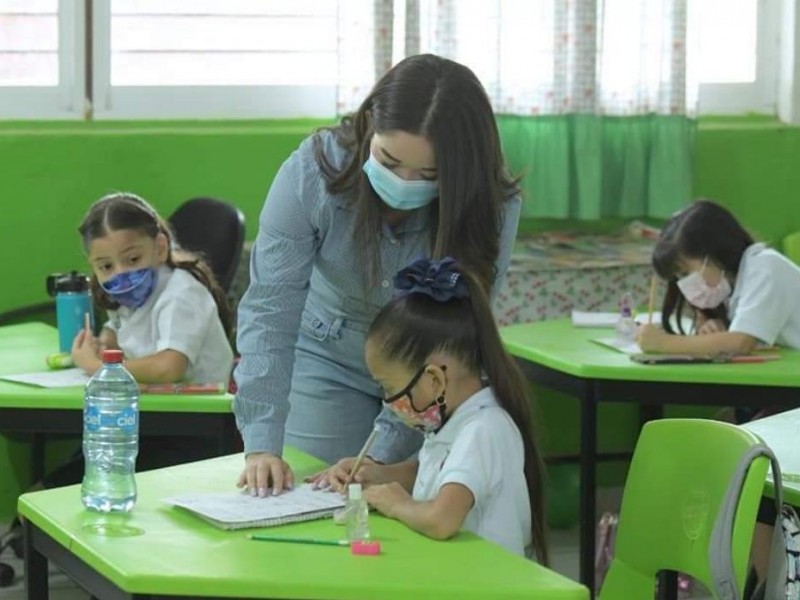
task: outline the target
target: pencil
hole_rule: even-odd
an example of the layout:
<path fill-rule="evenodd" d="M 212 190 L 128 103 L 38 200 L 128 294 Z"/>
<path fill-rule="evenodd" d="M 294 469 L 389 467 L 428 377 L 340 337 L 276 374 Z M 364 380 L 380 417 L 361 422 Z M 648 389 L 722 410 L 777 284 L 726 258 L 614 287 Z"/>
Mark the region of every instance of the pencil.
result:
<path fill-rule="evenodd" d="M 291 543 L 334 546 L 349 546 L 349 542 L 346 540 L 332 540 L 309 538 L 296 537 L 276 536 L 253 534 L 249 534 L 247 537 L 252 540 L 257 541 Z"/>
<path fill-rule="evenodd" d="M 163 394 L 220 394 L 225 392 L 227 386 L 222 383 L 194 384 L 169 383 L 165 384 L 140 384 L 140 390 L 142 393 Z"/>
<path fill-rule="evenodd" d="M 648 324 L 652 324 L 653 311 L 655 299 L 655 295 L 657 283 L 656 275 L 652 275 L 651 278 L 649 294 L 648 313 Z"/>
<path fill-rule="evenodd" d="M 344 484 L 345 490 L 350 483 L 351 483 L 353 478 L 362 464 L 365 457 L 376 437 L 379 429 L 376 425 L 366 440 L 361 450 L 357 456 L 352 468 Z"/>
<path fill-rule="evenodd" d="M 84 325 L 85 329 L 88 333 L 92 333 L 90 316 L 88 312 L 84 313 Z"/>

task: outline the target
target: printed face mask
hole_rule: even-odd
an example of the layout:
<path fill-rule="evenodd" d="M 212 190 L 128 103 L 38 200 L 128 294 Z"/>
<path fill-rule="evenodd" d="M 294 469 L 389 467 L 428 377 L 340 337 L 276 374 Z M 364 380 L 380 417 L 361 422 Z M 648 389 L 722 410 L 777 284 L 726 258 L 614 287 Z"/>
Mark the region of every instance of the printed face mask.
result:
<path fill-rule="evenodd" d="M 705 268 L 706 260 L 704 260 L 701 270 L 693 272 L 679 279 L 677 282 L 678 287 L 688 302 L 694 306 L 701 309 L 710 309 L 715 308 L 724 302 L 730 295 L 732 291 L 730 284 L 723 272 L 719 283 L 715 286 L 711 286 L 702 278 L 702 273 Z"/>
<path fill-rule="evenodd" d="M 101 285 L 103 289 L 110 297 L 114 301 L 123 306 L 133 309 L 141 307 L 151 295 L 156 283 L 157 274 L 155 268 L 149 267 L 141 269 L 119 273 Z"/>
<path fill-rule="evenodd" d="M 425 371 L 427 365 L 424 365 L 401 391 L 385 399 L 383 404 L 400 419 L 403 423 L 424 433 L 436 433 L 442 428 L 446 419 L 446 403 L 443 393 L 435 400 L 422 410 L 417 410 L 413 405 L 411 391 Z"/>
<path fill-rule="evenodd" d="M 417 180 L 405 180 L 377 161 L 371 153 L 367 160 L 362 167 L 375 191 L 384 202 L 393 209 L 407 211 L 417 209 L 428 205 L 438 194 L 438 185 L 437 181 Z"/>

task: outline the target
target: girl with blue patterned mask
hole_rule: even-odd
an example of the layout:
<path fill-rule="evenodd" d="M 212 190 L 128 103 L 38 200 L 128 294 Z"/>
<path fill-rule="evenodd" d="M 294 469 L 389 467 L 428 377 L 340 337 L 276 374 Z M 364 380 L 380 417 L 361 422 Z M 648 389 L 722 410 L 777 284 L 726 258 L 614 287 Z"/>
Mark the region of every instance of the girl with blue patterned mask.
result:
<path fill-rule="evenodd" d="M 72 354 L 76 365 L 91 375 L 101 366 L 100 353 L 103 348 L 119 348 L 126 354 L 125 366 L 139 382 L 169 383 L 187 380 L 195 382 L 228 384 L 233 357 L 228 339 L 230 318 L 225 297 L 206 263 L 174 246 L 172 233 L 169 226 L 145 200 L 131 193 L 117 193 L 102 198 L 91 207 L 79 229 L 92 271 L 91 286 L 95 306 L 108 311 L 109 318 L 97 338 L 92 331 L 82 330 L 74 340 Z"/>

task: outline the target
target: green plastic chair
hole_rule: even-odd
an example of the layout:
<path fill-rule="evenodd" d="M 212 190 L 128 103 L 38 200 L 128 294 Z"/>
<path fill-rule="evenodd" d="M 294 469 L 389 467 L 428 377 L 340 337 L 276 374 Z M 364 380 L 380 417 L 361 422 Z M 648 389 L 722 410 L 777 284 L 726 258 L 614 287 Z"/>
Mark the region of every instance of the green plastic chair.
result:
<path fill-rule="evenodd" d="M 796 232 L 785 237 L 782 241 L 782 248 L 781 246 L 782 253 L 796 264 L 800 265 L 800 232 Z"/>
<path fill-rule="evenodd" d="M 714 581 L 719 581 L 719 567 L 714 568 L 713 549 L 723 552 L 722 561 L 732 574 L 725 598 L 741 598 L 747 571 L 752 538 L 769 462 L 765 456 L 758 456 L 752 460 L 743 481 L 738 503 L 734 508 L 729 558 L 720 541 L 717 521 L 735 475 L 746 455 L 762 445 L 755 435 L 728 423 L 695 419 L 666 419 L 646 423 L 637 444 L 625 486 L 613 559 L 600 591 L 599 600 L 654 598 L 656 575 L 663 570 L 683 572 L 700 581 L 718 598 Z"/>

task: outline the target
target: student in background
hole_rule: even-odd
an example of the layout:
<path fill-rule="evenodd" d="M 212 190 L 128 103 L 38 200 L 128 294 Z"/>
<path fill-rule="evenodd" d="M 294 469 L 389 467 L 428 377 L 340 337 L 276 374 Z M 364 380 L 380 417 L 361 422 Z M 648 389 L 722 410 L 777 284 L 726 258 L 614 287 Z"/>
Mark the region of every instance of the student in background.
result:
<path fill-rule="evenodd" d="M 384 466 L 369 460 L 355 475 L 355 480 L 366 484 L 365 496 L 369 503 L 387 516 L 398 519 L 417 531 L 438 539 L 447 539 L 463 528 L 492 540 L 518 555 L 536 556 L 541 563 L 547 564 L 543 503 L 542 462 L 534 440 L 527 381 L 503 347 L 483 286 L 450 257 L 440 261 L 418 260 L 395 276 L 395 297 L 378 313 L 367 334 L 365 353 L 368 369 L 384 390 L 384 404 L 407 425 L 423 432 L 426 437 L 417 459 Z M 341 491 L 354 461 L 347 457 L 315 478 L 318 483 L 326 482 Z"/>
<path fill-rule="evenodd" d="M 227 384 L 232 366 L 233 354 L 230 343 L 231 316 L 225 296 L 207 264 L 199 258 L 175 248 L 170 227 L 145 200 L 131 193 L 117 193 L 101 198 L 90 209 L 79 229 L 92 271 L 91 288 L 95 306 L 108 311 L 109 319 L 96 339 L 90 330 L 83 330 L 75 339 L 72 350 L 75 364 L 91 376 L 101 365 L 100 353 L 102 348 L 119 348 L 125 353 L 125 366 L 137 381 L 145 383 L 168 383 L 184 381 Z"/>
<path fill-rule="evenodd" d="M 391 298 L 391 276 L 418 256 L 453 256 L 474 273 L 486 291 L 496 290 L 507 269 L 517 230 L 521 204 L 518 187 L 506 169 L 495 119 L 488 96 L 475 75 L 467 67 L 432 54 L 408 57 L 393 67 L 377 82 L 355 114 L 345 117 L 339 125 L 316 132 L 287 159 L 273 181 L 261 215 L 258 235 L 251 255 L 250 286 L 239 304 L 237 348 L 242 355 L 234 373 L 238 387 L 234 408 L 247 459 L 237 484 L 255 494 L 278 493 L 293 482 L 293 472 L 281 456 L 285 443 L 331 463 L 357 453 L 378 420 L 382 430 L 372 448 L 373 456 L 388 463 L 404 459 L 420 448 L 421 436 L 381 410 L 380 391 L 366 369 L 363 352 L 365 333 L 376 312 Z"/>
<path fill-rule="evenodd" d="M 146 201 L 132 193 L 115 193 L 102 198 L 92 205 L 79 228 L 79 233 L 92 270 L 91 286 L 95 308 L 108 310 L 109 320 L 96 338 L 90 330 L 82 330 L 74 340 L 72 354 L 76 365 L 91 375 L 101 366 L 100 354 L 103 348 L 121 349 L 125 355 L 124 364 L 137 381 L 144 383 L 228 383 L 234 357 L 229 340 L 232 319 L 225 296 L 207 264 L 200 259 L 175 247 L 170 227 Z M 218 454 L 206 437 L 182 436 L 141 436 L 137 472 L 211 457 Z M 80 448 L 72 457 L 32 486 L 31 491 L 80 483 L 84 469 L 83 454 Z M 9 535 L 19 538 L 13 549 L 21 556 L 21 526 L 16 519 Z"/>
<path fill-rule="evenodd" d="M 95 307 L 107 310 L 109 318 L 98 337 L 86 329 L 76 336 L 72 350 L 75 364 L 91 375 L 101 366 L 100 354 L 103 348 L 121 349 L 125 355 L 124 365 L 140 383 L 228 383 L 234 356 L 229 341 L 231 318 L 226 299 L 207 264 L 199 258 L 175 247 L 170 227 L 145 200 L 131 193 L 115 193 L 102 198 L 92 205 L 79 228 L 82 243 L 92 270 L 91 287 Z M 216 448 L 204 436 L 141 436 L 137 472 L 215 456 Z M 45 476 L 42 485 L 48 489 L 81 482 L 84 466 L 80 449 L 70 460 Z"/>
<path fill-rule="evenodd" d="M 709 200 L 699 200 L 674 216 L 664 228 L 653 252 L 653 265 L 659 276 L 668 282 L 662 310 L 663 328 L 652 325 L 639 326 L 636 339 L 643 351 L 686 354 L 747 354 L 759 343 L 800 349 L 800 268 L 781 254 L 755 241 L 727 209 Z M 681 323 L 682 316 L 692 316 L 697 335 L 687 336 Z M 677 323 L 677 333 L 673 328 L 673 322 Z"/>

